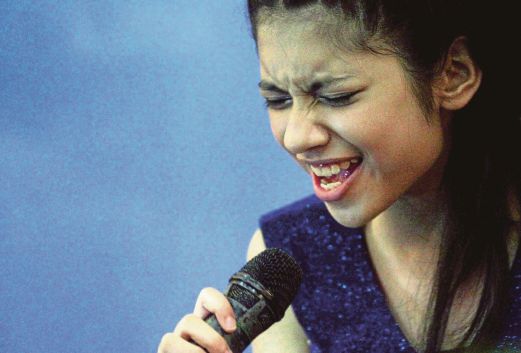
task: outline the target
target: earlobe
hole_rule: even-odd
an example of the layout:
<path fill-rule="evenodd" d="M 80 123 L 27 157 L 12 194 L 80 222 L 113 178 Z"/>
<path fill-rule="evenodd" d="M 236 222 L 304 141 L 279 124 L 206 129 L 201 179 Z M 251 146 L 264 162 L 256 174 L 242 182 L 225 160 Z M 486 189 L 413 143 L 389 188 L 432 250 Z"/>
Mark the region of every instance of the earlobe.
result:
<path fill-rule="evenodd" d="M 453 42 L 448 52 L 444 66 L 438 78 L 434 88 L 434 92 L 439 98 L 440 106 L 448 110 L 459 110 L 466 106 L 480 87 L 482 77 L 482 73 L 480 69 L 473 60 L 468 49 L 465 37 L 458 37 Z"/>

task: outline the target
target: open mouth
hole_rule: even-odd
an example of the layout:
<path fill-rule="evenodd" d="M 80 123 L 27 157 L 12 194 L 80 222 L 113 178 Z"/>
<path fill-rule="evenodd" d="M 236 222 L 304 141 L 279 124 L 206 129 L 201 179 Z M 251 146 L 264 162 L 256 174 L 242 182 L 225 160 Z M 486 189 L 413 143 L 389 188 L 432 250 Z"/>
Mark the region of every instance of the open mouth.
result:
<path fill-rule="evenodd" d="M 310 165 L 312 171 L 318 180 L 321 189 L 328 191 L 335 189 L 342 185 L 354 172 L 359 167 L 362 162 L 362 157 L 357 157 L 349 160 L 338 163 L 322 164 L 318 165 Z"/>

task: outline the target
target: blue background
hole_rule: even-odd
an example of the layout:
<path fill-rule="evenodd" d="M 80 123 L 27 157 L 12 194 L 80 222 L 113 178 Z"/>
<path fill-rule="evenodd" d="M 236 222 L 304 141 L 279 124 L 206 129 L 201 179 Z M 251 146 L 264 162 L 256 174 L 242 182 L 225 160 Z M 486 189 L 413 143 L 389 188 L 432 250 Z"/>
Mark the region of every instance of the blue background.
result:
<path fill-rule="evenodd" d="M 0 4 L 0 352 L 155 352 L 160 339 L 186 313 L 191 312 L 200 289 L 208 285 L 224 290 L 229 276 L 244 264 L 247 245 L 261 214 L 313 192 L 308 178 L 273 140 L 266 113 L 257 90 L 258 64 L 243 0 L 103 1 L 4 1 Z"/>

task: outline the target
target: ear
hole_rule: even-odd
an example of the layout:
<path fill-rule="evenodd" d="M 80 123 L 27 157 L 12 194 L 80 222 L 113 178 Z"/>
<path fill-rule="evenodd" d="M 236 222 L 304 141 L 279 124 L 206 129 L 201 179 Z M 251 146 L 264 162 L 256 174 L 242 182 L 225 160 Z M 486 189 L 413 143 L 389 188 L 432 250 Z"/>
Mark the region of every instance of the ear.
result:
<path fill-rule="evenodd" d="M 442 70 L 437 79 L 433 89 L 439 101 L 440 106 L 448 110 L 457 110 L 462 108 L 467 105 L 477 91 L 480 86 L 482 77 L 482 73 L 480 69 L 473 60 L 468 49 L 465 37 L 458 37 L 453 42 L 449 50 Z"/>

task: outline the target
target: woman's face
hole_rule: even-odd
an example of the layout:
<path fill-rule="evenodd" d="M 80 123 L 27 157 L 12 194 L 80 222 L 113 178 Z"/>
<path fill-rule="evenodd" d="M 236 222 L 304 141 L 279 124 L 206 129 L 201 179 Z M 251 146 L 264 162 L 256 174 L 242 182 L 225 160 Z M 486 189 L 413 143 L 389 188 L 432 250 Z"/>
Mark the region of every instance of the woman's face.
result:
<path fill-rule="evenodd" d="M 334 47 L 327 36 L 319 34 L 308 21 L 303 24 L 274 21 L 258 27 L 258 43 L 261 77 L 260 90 L 267 103 L 273 136 L 309 175 L 317 196 L 324 201 L 332 216 L 341 224 L 351 227 L 361 227 L 402 197 L 421 197 L 435 191 L 439 184 L 446 158 L 445 133 L 437 105 L 429 118 L 423 113 L 413 93 L 398 58 L 391 55 L 377 55 L 367 52 L 352 52 Z"/>

